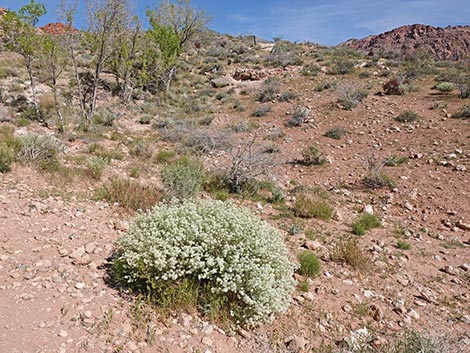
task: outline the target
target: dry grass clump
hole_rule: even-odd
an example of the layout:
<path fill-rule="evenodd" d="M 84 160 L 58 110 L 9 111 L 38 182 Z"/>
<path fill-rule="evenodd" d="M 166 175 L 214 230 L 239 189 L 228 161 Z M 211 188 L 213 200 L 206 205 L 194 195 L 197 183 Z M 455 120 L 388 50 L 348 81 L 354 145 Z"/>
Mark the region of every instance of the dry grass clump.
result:
<path fill-rule="evenodd" d="M 328 220 L 332 217 L 334 210 L 330 203 L 328 192 L 319 187 L 300 187 L 293 191 L 295 197 L 295 201 L 293 207 L 294 214 L 299 217 L 308 218 L 316 218 L 324 220 Z"/>
<path fill-rule="evenodd" d="M 333 261 L 346 264 L 352 267 L 357 270 L 364 269 L 368 264 L 370 260 L 363 250 L 359 247 L 357 239 L 351 237 L 347 237 L 337 242 L 332 252 L 331 257 Z"/>
<path fill-rule="evenodd" d="M 100 200 L 105 200 L 110 202 L 117 203 L 121 206 L 133 210 L 146 210 L 151 208 L 162 199 L 163 194 L 159 189 L 151 185 L 143 185 L 138 182 L 120 178 L 115 176 L 110 179 L 110 181 L 97 190 L 95 194 L 95 199 Z"/>

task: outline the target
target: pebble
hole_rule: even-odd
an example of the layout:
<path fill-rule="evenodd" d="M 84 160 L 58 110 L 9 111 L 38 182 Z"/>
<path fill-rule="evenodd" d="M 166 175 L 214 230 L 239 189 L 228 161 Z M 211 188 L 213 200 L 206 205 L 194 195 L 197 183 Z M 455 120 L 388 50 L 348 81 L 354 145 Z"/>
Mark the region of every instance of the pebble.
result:
<path fill-rule="evenodd" d="M 374 214 L 373 207 L 371 205 L 367 205 L 363 208 L 362 212 L 363 210 L 363 213 L 372 215 Z"/>
<path fill-rule="evenodd" d="M 212 346 L 213 345 L 213 341 L 208 337 L 206 336 L 202 338 L 201 342 L 206 345 L 208 346 Z"/>
<path fill-rule="evenodd" d="M 213 326 L 207 323 L 205 324 L 204 324 L 202 329 L 202 333 L 206 335 L 210 335 L 212 334 L 214 330 Z"/>
<path fill-rule="evenodd" d="M 411 318 L 415 320 L 419 320 L 420 319 L 420 315 L 414 310 L 413 309 L 409 309 L 407 313 L 407 315 Z"/>
<path fill-rule="evenodd" d="M 59 337 L 67 337 L 68 335 L 67 331 L 63 330 L 60 330 L 58 334 Z"/>

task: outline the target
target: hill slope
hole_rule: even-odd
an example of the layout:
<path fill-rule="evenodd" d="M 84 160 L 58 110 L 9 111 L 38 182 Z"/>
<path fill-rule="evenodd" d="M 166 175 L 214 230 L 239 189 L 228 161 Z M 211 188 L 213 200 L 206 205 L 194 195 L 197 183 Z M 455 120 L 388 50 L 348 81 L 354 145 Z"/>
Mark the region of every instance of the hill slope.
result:
<path fill-rule="evenodd" d="M 362 39 L 351 39 L 339 45 L 371 53 L 382 52 L 388 56 L 407 55 L 411 55 L 418 49 L 422 48 L 428 50 L 435 60 L 451 60 L 455 61 L 463 59 L 470 54 L 470 26 L 459 26 L 442 28 L 419 24 L 403 26 L 381 34 L 369 36 Z"/>

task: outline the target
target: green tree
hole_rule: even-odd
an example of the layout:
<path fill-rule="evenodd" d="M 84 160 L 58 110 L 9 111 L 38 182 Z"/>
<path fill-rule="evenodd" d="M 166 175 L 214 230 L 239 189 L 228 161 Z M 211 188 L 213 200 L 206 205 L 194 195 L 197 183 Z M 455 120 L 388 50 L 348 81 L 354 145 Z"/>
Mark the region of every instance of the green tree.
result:
<path fill-rule="evenodd" d="M 85 34 L 85 44 L 93 56 L 93 64 L 94 68 L 93 77 L 91 84 L 91 96 L 88 103 L 86 120 L 88 125 L 95 113 L 98 89 L 100 82 L 101 75 L 105 65 L 112 56 L 122 36 L 125 35 L 130 19 L 130 8 L 128 0 L 86 0 L 88 26 L 88 30 Z"/>
<path fill-rule="evenodd" d="M 168 92 L 172 81 L 176 73 L 176 64 L 178 59 L 183 52 L 186 44 L 200 31 L 204 29 L 211 19 L 204 10 L 196 9 L 192 7 L 189 0 L 177 0 L 173 1 L 167 0 L 161 1 L 157 9 L 147 9 L 147 15 L 151 27 L 148 32 L 148 36 L 158 44 L 161 62 L 161 80 L 164 84 Z"/>
<path fill-rule="evenodd" d="M 48 74 L 52 88 L 55 110 L 59 120 L 59 131 L 64 132 L 65 127 L 65 123 L 60 107 L 57 82 L 66 66 L 68 62 L 67 50 L 66 50 L 62 36 L 44 34 L 41 38 L 40 45 L 40 55 L 42 67 Z"/>
<path fill-rule="evenodd" d="M 4 40 L 6 48 L 21 55 L 23 59 L 29 76 L 34 108 L 37 117 L 41 117 L 36 93 L 36 86 L 33 69 L 33 65 L 38 56 L 38 49 L 39 35 L 35 26 L 38 22 L 40 17 L 46 13 L 46 9 L 44 5 L 31 0 L 30 3 L 20 8 L 19 12 L 9 11 L 0 19 L 0 23 L 4 34 Z"/>

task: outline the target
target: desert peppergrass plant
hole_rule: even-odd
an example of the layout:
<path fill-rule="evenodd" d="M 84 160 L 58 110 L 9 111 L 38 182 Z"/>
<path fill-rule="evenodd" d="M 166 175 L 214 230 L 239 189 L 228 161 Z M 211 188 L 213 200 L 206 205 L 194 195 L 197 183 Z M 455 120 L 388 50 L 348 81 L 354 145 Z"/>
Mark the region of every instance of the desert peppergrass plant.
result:
<path fill-rule="evenodd" d="M 169 297 L 173 301 L 193 302 L 200 308 L 210 311 L 214 309 L 226 310 L 228 317 L 238 324 L 257 325 L 271 321 L 276 313 L 284 312 L 290 303 L 290 294 L 297 283 L 292 277 L 296 266 L 289 260 L 282 236 L 277 230 L 252 214 L 250 210 L 236 206 L 230 202 L 207 200 L 189 200 L 159 204 L 147 213 L 142 213 L 138 216 L 128 232 L 121 235 L 116 244 L 117 248 L 113 265 L 113 277 L 116 284 L 149 295 L 157 305 L 167 305 Z"/>

